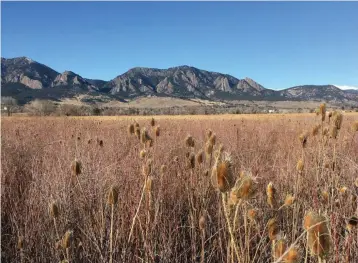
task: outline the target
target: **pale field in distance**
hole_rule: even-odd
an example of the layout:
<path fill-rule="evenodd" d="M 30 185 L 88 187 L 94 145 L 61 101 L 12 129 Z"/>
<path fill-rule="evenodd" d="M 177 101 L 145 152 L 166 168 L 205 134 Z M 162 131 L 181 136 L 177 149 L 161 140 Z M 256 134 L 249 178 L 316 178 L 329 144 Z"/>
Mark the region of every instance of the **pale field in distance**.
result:
<path fill-rule="evenodd" d="M 337 116 L 326 117 L 324 122 L 315 114 L 297 114 L 154 116 L 155 124 L 151 125 L 151 116 L 90 117 L 2 117 L 1 130 L 1 262 L 58 262 L 63 260 L 77 262 L 289 262 L 358 262 L 358 231 L 353 216 L 357 217 L 358 171 L 358 133 L 353 126 L 358 120 L 357 113 L 344 113 L 340 129 L 336 130 Z M 138 123 L 143 136 L 139 139 L 128 131 L 128 125 Z M 318 215 L 309 214 L 311 221 L 319 224 L 311 228 L 303 220 L 310 210 Z M 209 129 L 216 136 L 216 140 L 207 138 Z M 192 136 L 194 143 L 184 141 L 188 135 Z M 276 191 L 266 189 L 271 181 Z M 324 125 L 313 132 L 313 128 L 319 124 Z M 144 137 L 143 127 L 149 135 Z"/>

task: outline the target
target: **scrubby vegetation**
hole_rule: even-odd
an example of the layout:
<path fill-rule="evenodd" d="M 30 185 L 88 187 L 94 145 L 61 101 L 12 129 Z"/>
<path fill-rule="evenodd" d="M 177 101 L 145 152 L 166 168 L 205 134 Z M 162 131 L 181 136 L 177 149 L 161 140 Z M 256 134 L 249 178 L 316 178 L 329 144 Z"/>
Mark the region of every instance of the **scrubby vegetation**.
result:
<path fill-rule="evenodd" d="M 32 118 L 6 118 L 2 119 L 1 236 L 1 258 L 3 262 L 238 262 L 358 262 L 357 204 L 358 186 L 358 117 L 355 113 L 343 115 L 340 111 L 327 112 L 323 103 L 316 113 L 297 115 L 184 116 L 174 117 L 105 117 L 71 118 L 36 117 Z"/>

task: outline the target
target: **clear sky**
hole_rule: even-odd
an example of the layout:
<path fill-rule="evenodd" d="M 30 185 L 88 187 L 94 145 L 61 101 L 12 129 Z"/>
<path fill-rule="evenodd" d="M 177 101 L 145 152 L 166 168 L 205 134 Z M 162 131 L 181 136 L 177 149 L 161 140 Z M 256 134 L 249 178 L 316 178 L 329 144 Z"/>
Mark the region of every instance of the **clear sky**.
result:
<path fill-rule="evenodd" d="M 358 2 L 166 2 L 1 2 L 1 56 L 6 58 L 26 56 L 49 66 L 58 71 L 72 70 L 84 77 L 109 80 L 136 66 L 162 68 L 184 65 L 188 65 L 207 70 L 230 74 L 238 78 L 250 77 L 267 88 L 278 89 L 305 84 L 330 84 L 358 86 Z"/>

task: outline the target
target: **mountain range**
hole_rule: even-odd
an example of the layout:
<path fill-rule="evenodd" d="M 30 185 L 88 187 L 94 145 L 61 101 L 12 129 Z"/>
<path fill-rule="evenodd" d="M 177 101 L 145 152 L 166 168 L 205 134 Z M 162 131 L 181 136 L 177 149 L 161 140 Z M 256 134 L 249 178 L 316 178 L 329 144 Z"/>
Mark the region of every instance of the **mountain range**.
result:
<path fill-rule="evenodd" d="M 358 102 L 358 90 L 342 90 L 333 85 L 306 85 L 293 87 L 282 90 L 275 90 L 267 89 L 255 81 L 249 78 L 239 79 L 230 75 L 207 71 L 189 66 L 182 66 L 165 69 L 146 68 L 140 67 L 133 68 L 109 81 L 90 79 L 85 78 L 71 71 L 60 73 L 45 65 L 26 57 L 9 58 L 1 58 L 1 88 L 2 96 L 11 96 L 18 99 L 21 104 L 37 98 L 43 99 L 60 100 L 77 96 L 83 94 L 97 96 L 103 96 L 110 100 L 119 100 L 124 102 L 135 98 L 152 96 L 163 97 L 172 97 L 186 99 L 199 99 L 217 101 L 250 100 L 267 100 L 271 101 L 282 100 L 314 100 L 334 102 Z"/>

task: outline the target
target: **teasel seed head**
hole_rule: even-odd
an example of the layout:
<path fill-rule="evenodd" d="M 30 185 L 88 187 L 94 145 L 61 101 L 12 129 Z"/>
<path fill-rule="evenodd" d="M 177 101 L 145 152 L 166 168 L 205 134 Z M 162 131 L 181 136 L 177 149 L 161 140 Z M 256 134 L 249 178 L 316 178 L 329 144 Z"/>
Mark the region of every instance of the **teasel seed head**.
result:
<path fill-rule="evenodd" d="M 284 202 L 284 206 L 288 207 L 292 205 L 294 203 L 295 199 L 295 197 L 293 195 L 289 194 L 287 194 Z"/>
<path fill-rule="evenodd" d="M 139 126 L 137 127 L 136 125 L 135 130 L 135 134 L 138 139 L 142 138 L 141 137 L 141 132 Z"/>
<path fill-rule="evenodd" d="M 343 186 L 339 188 L 339 193 L 342 195 L 346 195 L 348 191 L 347 192 L 348 188 L 345 186 Z"/>
<path fill-rule="evenodd" d="M 77 176 L 81 174 L 82 167 L 81 162 L 80 162 L 76 160 L 74 160 L 71 165 L 72 174 L 75 176 Z"/>
<path fill-rule="evenodd" d="M 196 155 L 196 160 L 199 165 L 203 163 L 203 152 L 204 151 L 200 150 L 199 151 Z"/>
<path fill-rule="evenodd" d="M 140 151 L 140 158 L 143 159 L 146 157 L 147 153 L 148 152 L 144 149 Z"/>
<path fill-rule="evenodd" d="M 118 201 L 118 197 L 119 193 L 118 192 L 118 188 L 115 186 L 111 186 L 111 187 L 108 193 L 107 204 L 110 205 L 116 205 Z"/>
<path fill-rule="evenodd" d="M 231 190 L 234 195 L 239 199 L 243 199 L 246 200 L 251 198 L 255 194 L 257 189 L 256 187 L 256 183 L 251 175 L 246 175 L 242 177 L 239 177 L 236 181 L 234 188 Z"/>
<path fill-rule="evenodd" d="M 187 147 L 194 147 L 195 145 L 195 143 L 193 137 L 190 135 L 188 135 L 185 140 L 185 143 Z"/>
<path fill-rule="evenodd" d="M 308 134 L 309 133 L 306 132 L 302 133 L 299 137 L 299 139 L 303 148 L 305 148 L 306 144 L 307 144 Z"/>
<path fill-rule="evenodd" d="M 159 137 L 160 135 L 160 126 L 156 126 L 155 129 L 155 133 L 156 137 Z"/>
<path fill-rule="evenodd" d="M 325 121 L 326 113 L 326 105 L 327 104 L 323 103 L 321 104 L 319 110 L 320 108 L 320 112 L 322 119 L 322 121 Z"/>
<path fill-rule="evenodd" d="M 146 129 L 147 128 L 143 128 L 141 132 L 140 139 L 142 144 L 146 144 L 146 143 L 150 138 Z"/>
<path fill-rule="evenodd" d="M 328 135 L 329 130 L 326 126 L 323 130 L 323 136 L 324 136 Z"/>
<path fill-rule="evenodd" d="M 230 155 L 226 154 L 225 156 L 224 154 L 223 160 L 217 160 L 212 170 L 212 176 L 211 178 L 213 186 L 219 190 L 223 193 L 230 191 L 232 187 L 233 187 L 235 183 L 235 179 L 232 170 L 232 165 Z"/>
<path fill-rule="evenodd" d="M 21 250 L 24 248 L 24 237 L 23 236 L 19 236 L 18 238 L 17 247 L 20 251 Z"/>
<path fill-rule="evenodd" d="M 277 192 L 272 182 L 270 182 L 267 187 L 266 190 L 267 198 L 267 202 L 272 209 L 276 209 L 275 208 L 277 205 L 277 201 L 276 192 Z"/>
<path fill-rule="evenodd" d="M 55 203 L 57 202 L 52 202 L 49 206 L 49 213 L 52 218 L 58 218 L 59 214 L 59 209 L 57 204 Z"/>
<path fill-rule="evenodd" d="M 130 124 L 128 127 L 128 134 L 130 135 L 134 134 L 135 130 L 134 124 Z"/>
<path fill-rule="evenodd" d="M 65 249 L 69 248 L 71 245 L 73 237 L 73 231 L 68 230 L 65 234 L 62 239 L 62 248 Z"/>
<path fill-rule="evenodd" d="M 307 239 L 311 254 L 319 256 L 321 259 L 327 256 L 329 252 L 331 244 L 331 240 L 327 222 L 326 218 L 323 216 L 311 211 L 311 212 L 307 213 L 304 219 L 304 227 L 307 231 L 308 238 Z"/>
<path fill-rule="evenodd" d="M 145 186 L 147 194 L 150 194 L 152 190 L 153 184 L 153 178 L 154 180 L 153 176 L 149 176 L 146 182 L 146 188 Z"/>
<path fill-rule="evenodd" d="M 215 145 L 216 141 L 216 134 L 213 133 L 213 135 L 212 133 L 209 139 L 209 142 L 213 145 Z"/>
<path fill-rule="evenodd" d="M 278 239 L 280 232 L 278 227 L 277 220 L 276 218 L 271 218 L 268 222 L 268 231 L 269 237 L 271 241 L 276 240 Z"/>
<path fill-rule="evenodd" d="M 274 259 L 277 260 L 286 252 L 287 246 L 286 240 L 284 238 L 280 238 L 275 242 L 274 249 Z"/>
<path fill-rule="evenodd" d="M 155 123 L 155 119 L 153 118 L 152 118 L 150 123 L 152 127 L 154 127 L 156 122 Z"/>
<path fill-rule="evenodd" d="M 343 119 L 343 116 L 341 112 L 334 111 L 336 112 L 333 113 L 333 117 L 334 125 L 337 129 L 338 130 L 342 129 L 341 128 L 342 123 Z"/>
<path fill-rule="evenodd" d="M 331 130 L 330 134 L 331 138 L 336 139 L 338 134 L 338 130 L 336 126 L 333 126 L 331 129 Z"/>
<path fill-rule="evenodd" d="M 303 173 L 302 172 L 304 168 L 304 163 L 302 159 L 298 160 L 296 167 L 296 168 L 299 173 Z"/>
<path fill-rule="evenodd" d="M 298 249 L 296 248 L 298 247 L 290 247 L 288 252 L 284 258 L 284 261 L 282 262 L 289 263 L 299 263 L 300 261 L 300 254 Z"/>
<path fill-rule="evenodd" d="M 195 154 L 191 152 L 189 155 L 188 160 L 188 164 L 189 168 L 194 169 L 195 167 Z"/>

